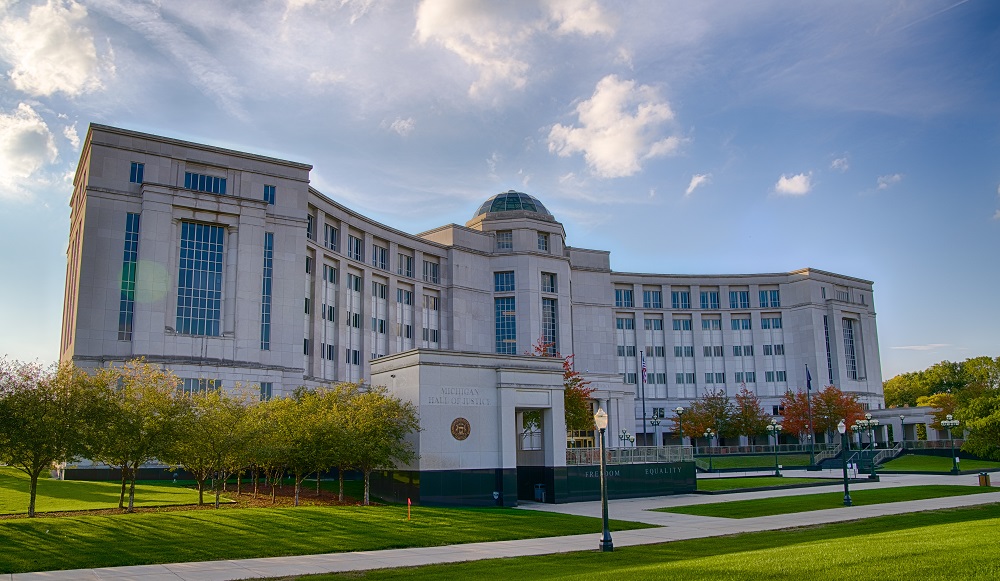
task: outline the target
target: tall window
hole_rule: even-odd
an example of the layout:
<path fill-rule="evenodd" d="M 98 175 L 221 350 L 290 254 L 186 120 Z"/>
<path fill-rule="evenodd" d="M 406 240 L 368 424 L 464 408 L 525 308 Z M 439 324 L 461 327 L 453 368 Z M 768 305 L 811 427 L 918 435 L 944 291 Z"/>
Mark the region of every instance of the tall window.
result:
<path fill-rule="evenodd" d="M 690 309 L 690 291 L 671 291 L 671 304 L 673 309 Z"/>
<path fill-rule="evenodd" d="M 658 290 L 643 290 L 643 307 L 647 309 L 657 309 L 662 308 L 662 291 Z"/>
<path fill-rule="evenodd" d="M 261 323 L 261 331 L 260 346 L 261 350 L 270 350 L 271 315 L 272 299 L 273 261 L 273 233 L 265 232 L 263 254 L 264 260 L 262 290 Z"/>
<path fill-rule="evenodd" d="M 335 227 L 325 223 L 325 230 L 324 243 L 326 247 L 334 251 L 339 251 L 339 230 Z"/>
<path fill-rule="evenodd" d="M 436 284 L 440 284 L 439 264 L 425 260 L 423 262 L 423 280 L 426 282 L 430 282 Z"/>
<path fill-rule="evenodd" d="M 761 308 L 773 308 L 780 307 L 780 299 L 779 290 L 761 290 L 759 293 L 759 300 Z"/>
<path fill-rule="evenodd" d="M 226 178 L 222 178 L 215 176 L 185 172 L 185 181 L 184 185 L 185 189 L 218 194 L 226 194 Z"/>
<path fill-rule="evenodd" d="M 729 295 L 730 299 L 730 309 L 746 309 L 750 308 L 749 291 L 730 291 Z"/>
<path fill-rule="evenodd" d="M 496 352 L 502 354 L 516 354 L 516 324 L 515 297 L 499 297 L 495 299 L 495 344 Z"/>
<path fill-rule="evenodd" d="M 126 225 L 121 283 L 119 322 L 118 339 L 128 341 L 132 339 L 137 260 L 140 215 L 136 213 L 128 213 L 126 219 Z"/>
<path fill-rule="evenodd" d="M 273 185 L 263 185 L 263 199 L 267 204 L 274 205 L 276 200 L 276 187 Z"/>
<path fill-rule="evenodd" d="M 348 239 L 348 256 L 353 259 L 362 262 L 364 261 L 363 252 L 363 245 L 362 240 L 349 234 Z"/>
<path fill-rule="evenodd" d="M 272 399 L 273 395 L 273 382 L 260 382 L 260 401 L 268 401 Z"/>
<path fill-rule="evenodd" d="M 782 321 L 781 317 L 761 317 L 761 329 L 782 329 Z"/>
<path fill-rule="evenodd" d="M 511 292 L 515 290 L 515 277 L 513 271 L 505 271 L 503 272 L 498 272 L 494 273 L 494 292 Z"/>
<path fill-rule="evenodd" d="M 316 232 L 315 217 L 311 214 L 307 214 L 307 238 L 311 240 L 316 240 Z"/>
<path fill-rule="evenodd" d="M 130 177 L 129 181 L 132 183 L 142 184 L 144 175 L 144 163 L 132 162 L 130 170 Z"/>
<path fill-rule="evenodd" d="M 554 356 L 558 350 L 557 337 L 557 325 L 558 321 L 557 300 L 549 298 L 542 298 L 542 340 L 547 346 L 545 355 Z"/>
<path fill-rule="evenodd" d="M 833 368 L 830 339 L 829 320 L 828 314 L 823 316 L 824 324 L 824 333 L 825 343 L 828 374 L 828 380 L 829 384 L 833 385 Z"/>
<path fill-rule="evenodd" d="M 504 231 L 497 231 L 496 236 L 496 242 L 498 250 L 508 250 L 512 249 L 512 231 L 508 230 Z"/>
<path fill-rule="evenodd" d="M 372 250 L 372 265 L 377 268 L 387 270 L 388 268 L 388 249 L 377 244 L 373 244 Z"/>
<path fill-rule="evenodd" d="M 630 308 L 634 307 L 633 293 L 633 289 L 615 289 L 615 306 L 621 308 Z"/>
<path fill-rule="evenodd" d="M 398 257 L 397 274 L 413 278 L 413 265 L 414 257 L 402 253 L 398 253 Z"/>
<path fill-rule="evenodd" d="M 751 330 L 751 321 L 749 316 L 739 317 L 734 316 L 731 320 L 731 326 L 732 330 Z"/>
<path fill-rule="evenodd" d="M 183 334 L 219 336 L 221 315 L 223 246 L 225 230 L 220 226 L 182 221 L 178 282 L 176 332 Z"/>
<path fill-rule="evenodd" d="M 538 234 L 538 250 L 544 252 L 549 252 L 549 234 L 540 232 Z"/>
<path fill-rule="evenodd" d="M 720 297 L 718 291 L 700 291 L 700 303 L 702 309 L 720 309 Z"/>
<path fill-rule="evenodd" d="M 843 326 L 843 331 L 845 354 L 845 361 L 848 378 L 854 380 L 858 379 L 856 354 L 855 350 L 854 329 L 854 319 L 842 318 Z"/>
<path fill-rule="evenodd" d="M 691 324 L 691 319 L 683 318 L 684 319 L 677 318 L 679 319 L 673 319 L 672 323 L 674 331 L 689 331 L 692 329 Z"/>

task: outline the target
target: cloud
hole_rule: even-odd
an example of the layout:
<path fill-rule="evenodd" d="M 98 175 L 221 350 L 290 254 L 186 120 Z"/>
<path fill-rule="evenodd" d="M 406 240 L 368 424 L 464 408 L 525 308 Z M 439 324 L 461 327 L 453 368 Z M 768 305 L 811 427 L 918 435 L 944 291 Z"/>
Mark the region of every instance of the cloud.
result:
<path fill-rule="evenodd" d="M 393 122 L 383 121 L 381 124 L 381 128 L 390 130 L 404 137 L 411 133 L 415 126 L 415 122 L 413 118 L 408 118 L 404 119 L 400 118 L 396 118 Z"/>
<path fill-rule="evenodd" d="M 532 40 L 542 34 L 559 36 L 574 34 L 587 36 L 613 33 L 611 22 L 594 0 L 547 0 L 540 2 L 505 3 L 488 0 L 423 0 L 417 10 L 415 33 L 419 43 L 436 42 L 456 55 L 468 65 L 478 71 L 480 77 L 470 85 L 469 94 L 478 98 L 495 86 L 520 89 L 526 85 L 530 68 L 529 58 L 539 53 L 532 51 Z"/>
<path fill-rule="evenodd" d="M 924 351 L 929 351 L 934 350 L 945 347 L 949 347 L 951 344 L 926 344 L 922 345 L 894 346 L 890 349 L 897 350 Z"/>
<path fill-rule="evenodd" d="M 63 127 L 63 134 L 70 143 L 74 150 L 78 149 L 80 144 L 80 139 L 76 128 L 76 124 Z"/>
<path fill-rule="evenodd" d="M 995 220 L 1000 220 L 1000 210 L 997 210 L 994 215 L 993 218 Z"/>
<path fill-rule="evenodd" d="M 849 161 L 847 157 L 843 157 L 835 159 L 831 162 L 831 169 L 837 170 L 842 172 L 846 172 L 849 168 Z"/>
<path fill-rule="evenodd" d="M 880 176 L 877 179 L 877 190 L 884 190 L 895 184 L 900 182 L 903 178 L 902 174 L 897 173 L 895 174 Z"/>
<path fill-rule="evenodd" d="M 812 189 L 813 185 L 811 182 L 811 173 L 802 173 L 790 176 L 782 175 L 774 186 L 774 191 L 779 194 L 796 196 L 805 195 Z"/>
<path fill-rule="evenodd" d="M 609 75 L 599 81 L 591 98 L 578 104 L 576 108 L 579 126 L 553 125 L 548 137 L 549 151 L 566 158 L 576 153 L 583 153 L 591 172 L 601 177 L 609 178 L 630 176 L 641 170 L 641 163 L 646 160 L 671 154 L 679 149 L 683 139 L 676 136 L 663 137 L 662 126 L 674 119 L 674 114 L 669 104 L 660 98 L 655 89 L 647 85 L 637 85 L 633 80 L 621 80 L 615 75 Z"/>
<path fill-rule="evenodd" d="M 685 192 L 685 196 L 689 196 L 693 193 L 695 189 L 702 185 L 709 183 L 711 179 L 711 174 L 694 174 L 691 179 L 689 184 Z"/>
<path fill-rule="evenodd" d="M 8 114 L 0 112 L 0 198 L 25 200 L 32 197 L 24 183 L 29 180 L 47 164 L 53 163 L 59 158 L 54 136 L 43 119 L 28 104 L 20 103 L 16 110 Z"/>
<path fill-rule="evenodd" d="M 37 96 L 49 96 L 59 92 L 72 96 L 99 89 L 102 85 L 99 76 L 100 68 L 92 34 L 83 22 L 87 16 L 87 9 L 78 3 L 49 0 L 46 4 L 32 7 L 26 19 L 4 18 L 0 23 L 0 56 L 13 67 L 7 72 L 15 88 L 26 93 Z"/>

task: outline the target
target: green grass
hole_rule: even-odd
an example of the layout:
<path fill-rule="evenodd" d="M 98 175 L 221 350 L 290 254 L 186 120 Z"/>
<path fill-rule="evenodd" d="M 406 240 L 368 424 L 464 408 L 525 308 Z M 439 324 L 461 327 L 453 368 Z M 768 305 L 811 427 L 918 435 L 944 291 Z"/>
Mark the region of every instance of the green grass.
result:
<path fill-rule="evenodd" d="M 697 482 L 697 489 L 701 491 L 723 491 L 776 486 L 790 486 L 824 482 L 832 484 L 838 484 L 839 480 L 824 478 L 815 479 L 811 478 L 789 478 L 770 476 L 766 477 L 745 477 L 723 478 L 700 478 Z"/>
<path fill-rule="evenodd" d="M 775 468 L 774 455 L 718 455 L 711 458 L 712 469 L 764 468 Z M 809 466 L 809 454 L 779 454 L 778 463 L 783 466 Z M 707 466 L 709 460 L 709 456 L 699 455 L 698 460 Z"/>
<path fill-rule="evenodd" d="M 1000 504 L 979 507 L 898 515 L 814 527 L 752 533 L 642 546 L 616 548 L 613 553 L 587 552 L 490 560 L 455 564 L 301 577 L 303 581 L 332 581 L 344 578 L 382 580 L 442 578 L 463 579 L 682 579 L 686 581 L 756 581 L 760 579 L 834 581 L 846 579 L 925 580 L 994 580 L 1000 577 L 1000 544 L 992 541 L 1000 524 Z"/>
<path fill-rule="evenodd" d="M 794 496 L 787 496 L 654 509 L 663 512 L 725 518 L 749 518 L 843 507 L 843 490 L 836 492 Z M 953 485 L 926 485 L 916 486 L 855 490 L 850 493 L 854 505 L 858 506 L 973 494 L 996 491 L 996 489 Z"/>
<path fill-rule="evenodd" d="M 514 509 L 453 509 L 414 507 L 411 522 L 404 506 L 342 506 L 257 509 L 196 510 L 191 511 L 0 520 L 0 573 L 4 573 L 209 560 L 234 559 L 440 545 L 593 533 L 596 540 L 601 531 L 601 519 Z M 649 525 L 613 521 L 613 529 L 645 528 Z"/>
<path fill-rule="evenodd" d="M 36 501 L 36 512 L 70 511 L 117 508 L 120 490 L 120 482 L 64 481 L 42 478 L 38 482 Z M 198 499 L 197 492 L 179 483 L 175 485 L 169 481 L 137 483 L 135 501 L 137 507 L 196 504 Z M 29 479 L 24 473 L 10 467 L 0 467 L 0 514 L 12 514 L 27 513 L 29 501 Z"/>
<path fill-rule="evenodd" d="M 907 454 L 886 462 L 880 466 L 879 470 L 897 471 L 948 472 L 952 469 L 953 463 L 951 457 L 946 457 L 911 454 Z M 1000 463 L 982 460 L 964 459 L 959 462 L 960 470 L 977 470 L 1000 469 Z"/>

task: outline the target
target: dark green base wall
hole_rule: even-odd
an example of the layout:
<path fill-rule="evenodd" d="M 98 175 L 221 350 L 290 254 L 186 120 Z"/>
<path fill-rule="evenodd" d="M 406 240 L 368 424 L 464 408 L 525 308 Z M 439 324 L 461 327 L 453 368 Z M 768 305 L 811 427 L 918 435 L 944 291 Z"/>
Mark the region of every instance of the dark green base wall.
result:
<path fill-rule="evenodd" d="M 523 466 L 516 469 L 457 470 L 447 471 L 385 471 L 373 473 L 371 477 L 372 494 L 387 501 L 405 503 L 409 499 L 415 504 L 431 506 L 516 506 L 518 501 L 535 501 L 535 485 L 544 485 L 546 503 L 565 503 L 600 499 L 600 470 L 598 466 L 542 467 Z M 608 496 L 613 499 L 691 493 L 696 492 L 696 475 L 694 462 L 619 465 L 607 466 Z"/>

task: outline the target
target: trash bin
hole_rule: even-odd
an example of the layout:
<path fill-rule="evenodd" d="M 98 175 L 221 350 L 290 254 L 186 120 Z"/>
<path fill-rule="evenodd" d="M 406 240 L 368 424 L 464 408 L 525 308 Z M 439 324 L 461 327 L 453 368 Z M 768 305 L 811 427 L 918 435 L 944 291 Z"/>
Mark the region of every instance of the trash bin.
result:
<path fill-rule="evenodd" d="M 989 473 L 983 472 L 979 472 L 979 486 L 989 487 L 991 486 L 990 477 Z"/>
<path fill-rule="evenodd" d="M 534 500 L 537 502 L 545 502 L 545 484 L 534 484 Z"/>

